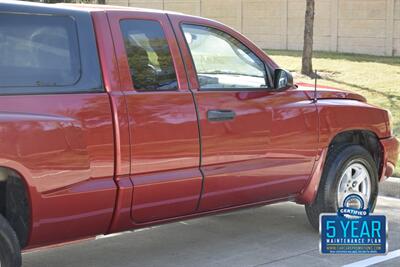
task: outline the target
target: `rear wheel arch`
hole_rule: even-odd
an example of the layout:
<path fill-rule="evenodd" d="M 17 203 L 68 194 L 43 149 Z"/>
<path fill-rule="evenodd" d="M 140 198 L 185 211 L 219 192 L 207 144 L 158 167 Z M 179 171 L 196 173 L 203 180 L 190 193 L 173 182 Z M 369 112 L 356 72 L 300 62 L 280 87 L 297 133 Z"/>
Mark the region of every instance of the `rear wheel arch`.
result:
<path fill-rule="evenodd" d="M 21 248 L 27 247 L 31 229 L 31 203 L 27 183 L 23 176 L 19 174 L 16 170 L 6 167 L 0 167 L 0 213 L 8 222 L 17 235 Z"/>

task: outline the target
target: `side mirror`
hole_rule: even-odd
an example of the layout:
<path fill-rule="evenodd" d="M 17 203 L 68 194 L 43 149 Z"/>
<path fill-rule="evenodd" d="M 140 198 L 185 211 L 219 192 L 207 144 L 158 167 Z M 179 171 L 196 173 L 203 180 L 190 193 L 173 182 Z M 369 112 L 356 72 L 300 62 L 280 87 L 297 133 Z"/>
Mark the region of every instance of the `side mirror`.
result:
<path fill-rule="evenodd" d="M 283 69 L 276 69 L 274 73 L 274 88 L 280 90 L 289 88 L 293 86 L 293 78 L 292 74 L 288 71 Z"/>

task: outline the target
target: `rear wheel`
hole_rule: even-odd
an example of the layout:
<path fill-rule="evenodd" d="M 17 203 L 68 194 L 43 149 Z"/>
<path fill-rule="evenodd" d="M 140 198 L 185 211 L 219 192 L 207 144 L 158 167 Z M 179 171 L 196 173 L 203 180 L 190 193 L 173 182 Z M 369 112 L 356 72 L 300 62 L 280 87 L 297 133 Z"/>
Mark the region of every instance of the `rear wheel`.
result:
<path fill-rule="evenodd" d="M 375 206 L 378 192 L 378 176 L 376 164 L 369 152 L 359 145 L 353 145 L 345 144 L 333 149 L 327 158 L 321 179 L 316 198 L 312 204 L 306 204 L 305 207 L 307 216 L 311 225 L 317 230 L 319 229 L 319 215 L 322 213 L 333 213 L 337 212 L 338 207 L 347 193 L 359 193 L 363 195 L 368 204 L 369 208 L 372 212 Z"/>
<path fill-rule="evenodd" d="M 21 267 L 21 254 L 19 242 L 16 235 L 14 231 L 1 214 L 0 217 L 0 267 Z"/>

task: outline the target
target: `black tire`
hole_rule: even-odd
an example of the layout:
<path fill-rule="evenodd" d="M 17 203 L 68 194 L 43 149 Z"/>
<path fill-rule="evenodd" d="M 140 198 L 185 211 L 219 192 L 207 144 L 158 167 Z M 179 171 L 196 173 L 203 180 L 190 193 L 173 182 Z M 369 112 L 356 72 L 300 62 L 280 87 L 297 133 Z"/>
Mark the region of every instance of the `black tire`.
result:
<path fill-rule="evenodd" d="M 361 146 L 350 144 L 344 144 L 332 149 L 327 157 L 323 172 L 320 182 L 316 198 L 312 204 L 306 204 L 305 208 L 308 219 L 310 223 L 315 230 L 319 230 L 319 217 L 321 213 L 336 213 L 338 208 L 337 194 L 337 190 L 340 179 L 343 173 L 350 164 L 355 162 L 363 164 L 369 173 L 371 181 L 371 194 L 368 206 L 372 212 L 374 210 L 378 193 L 378 173 L 376 164 L 368 151 Z"/>
<path fill-rule="evenodd" d="M 14 231 L 1 214 L 0 217 L 0 259 L 1 267 L 21 267 L 21 252 L 19 242 L 16 235 Z"/>

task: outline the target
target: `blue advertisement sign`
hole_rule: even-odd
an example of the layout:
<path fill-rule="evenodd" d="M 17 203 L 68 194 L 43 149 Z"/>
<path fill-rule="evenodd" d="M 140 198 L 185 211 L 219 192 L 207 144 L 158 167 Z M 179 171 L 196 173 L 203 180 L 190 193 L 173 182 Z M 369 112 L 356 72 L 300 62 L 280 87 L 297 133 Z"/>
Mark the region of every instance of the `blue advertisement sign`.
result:
<path fill-rule="evenodd" d="M 320 252 L 323 254 L 387 254 L 387 237 L 388 227 L 385 215 L 370 215 L 368 209 L 364 209 L 364 202 L 361 196 L 353 193 L 348 195 L 343 202 L 343 207 L 339 208 L 337 213 L 320 215 Z M 357 205 L 353 204 L 357 201 Z"/>

